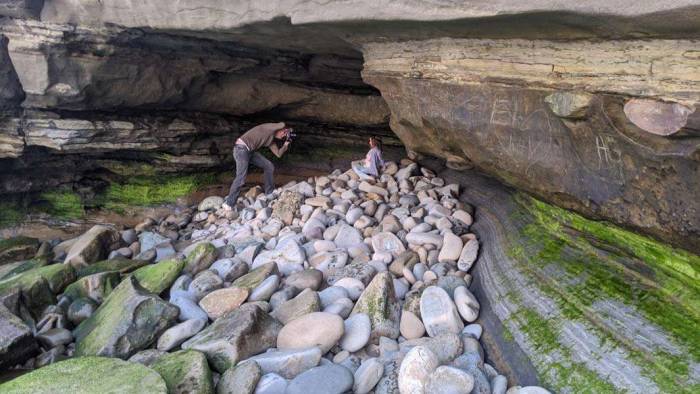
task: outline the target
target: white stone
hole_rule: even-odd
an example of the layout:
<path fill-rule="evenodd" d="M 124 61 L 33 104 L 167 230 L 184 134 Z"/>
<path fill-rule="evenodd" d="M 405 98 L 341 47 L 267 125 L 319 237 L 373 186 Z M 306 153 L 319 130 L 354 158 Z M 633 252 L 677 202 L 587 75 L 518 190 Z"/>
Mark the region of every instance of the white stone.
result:
<path fill-rule="evenodd" d="M 406 241 L 413 244 L 420 245 L 430 244 L 437 247 L 441 247 L 443 242 L 443 238 L 441 235 L 433 233 L 418 233 L 411 231 L 406 236 Z"/>
<path fill-rule="evenodd" d="M 416 346 L 409 351 L 403 359 L 399 368 L 398 381 L 399 390 L 401 394 L 425 394 L 424 384 L 428 379 L 430 375 L 439 365 L 438 358 L 431 350 L 424 346 Z"/>
<path fill-rule="evenodd" d="M 477 323 L 467 325 L 462 331 L 463 336 L 464 335 L 468 335 L 474 338 L 474 339 L 479 340 L 482 334 L 483 330 L 482 326 L 481 325 Z"/>
<path fill-rule="evenodd" d="M 425 333 L 425 328 L 421 320 L 412 312 L 404 310 L 401 315 L 400 328 L 401 335 L 407 339 L 414 339 L 422 337 Z"/>
<path fill-rule="evenodd" d="M 384 366 L 378 359 L 373 357 L 363 361 L 359 368 L 354 372 L 354 379 L 353 392 L 356 394 L 364 394 L 368 393 L 373 389 L 384 374 Z"/>
<path fill-rule="evenodd" d="M 290 321 L 280 330 L 277 339 L 277 347 L 282 350 L 289 349 L 300 349 L 314 346 L 318 346 L 324 354 L 337 343 L 344 333 L 344 324 L 343 319 L 336 315 L 324 312 L 313 312 Z"/>
<path fill-rule="evenodd" d="M 358 279 L 349 277 L 345 277 L 335 282 L 333 285 L 336 286 L 342 287 L 346 289 L 351 300 L 355 301 L 359 298 L 365 287 L 362 281 Z"/>
<path fill-rule="evenodd" d="M 377 253 L 388 253 L 394 256 L 396 256 L 406 250 L 405 247 L 401 241 L 395 234 L 388 232 L 381 232 L 373 236 L 371 241 L 373 249 Z"/>
<path fill-rule="evenodd" d="M 474 386 L 474 378 L 468 373 L 460 369 L 448 366 L 440 366 L 429 376 L 425 385 L 425 392 L 432 394 L 467 394 L 471 393 Z"/>
<path fill-rule="evenodd" d="M 292 379 L 302 372 L 318 365 L 322 356 L 321 349 L 315 346 L 310 348 L 289 350 L 277 350 L 271 351 L 252 357 L 248 359 L 256 362 L 262 370 L 263 374 L 274 373 L 288 379 Z M 245 362 L 245 360 L 238 363 Z"/>
<path fill-rule="evenodd" d="M 191 319 L 183 322 L 168 329 L 158 338 L 157 345 L 157 350 L 168 351 L 178 346 L 188 339 L 196 334 L 203 329 L 206 324 L 206 320 L 200 319 Z"/>
<path fill-rule="evenodd" d="M 477 257 L 479 248 L 479 242 L 475 239 L 470 239 L 464 246 L 459 257 L 457 265 L 461 271 L 468 272 L 471 268 Z"/>
<path fill-rule="evenodd" d="M 434 337 L 442 333 L 448 333 L 459 334 L 464 327 L 464 325 L 454 303 L 446 291 L 439 287 L 435 286 L 429 286 L 423 291 L 420 301 L 420 310 L 423 323 L 429 336 Z"/>

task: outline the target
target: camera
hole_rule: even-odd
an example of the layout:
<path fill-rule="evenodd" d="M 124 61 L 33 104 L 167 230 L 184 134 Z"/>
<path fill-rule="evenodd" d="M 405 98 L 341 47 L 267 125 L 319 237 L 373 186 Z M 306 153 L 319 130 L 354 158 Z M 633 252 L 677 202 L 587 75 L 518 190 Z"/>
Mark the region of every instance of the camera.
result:
<path fill-rule="evenodd" d="M 288 133 L 287 136 L 286 140 L 291 142 L 293 139 L 297 137 L 297 135 L 293 128 L 287 128 Z"/>

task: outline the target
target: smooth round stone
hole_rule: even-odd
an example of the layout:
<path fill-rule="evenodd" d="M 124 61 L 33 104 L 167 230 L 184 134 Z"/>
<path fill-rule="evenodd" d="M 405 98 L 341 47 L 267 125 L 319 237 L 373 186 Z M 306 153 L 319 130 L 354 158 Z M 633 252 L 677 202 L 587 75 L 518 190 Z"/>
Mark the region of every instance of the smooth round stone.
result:
<path fill-rule="evenodd" d="M 412 271 L 414 276 L 417 280 L 420 280 L 428 269 L 426 265 L 422 263 L 417 263 L 419 264 L 415 264 Z"/>
<path fill-rule="evenodd" d="M 321 302 L 321 306 L 325 308 L 341 298 L 349 298 L 349 295 L 346 289 L 342 287 L 332 286 L 318 292 L 318 294 Z"/>
<path fill-rule="evenodd" d="M 433 233 L 423 233 L 413 232 L 418 226 L 406 235 L 406 241 L 413 244 L 420 245 L 433 245 L 437 247 L 441 247 L 443 242 L 443 238 L 441 235 Z"/>
<path fill-rule="evenodd" d="M 375 269 L 377 273 L 387 271 L 387 264 L 377 260 L 372 260 L 368 262 L 367 263 L 367 264 Z"/>
<path fill-rule="evenodd" d="M 397 298 L 399 299 L 403 299 L 408 291 L 409 290 L 409 286 L 402 281 L 397 279 L 393 279 L 394 289 Z"/>
<path fill-rule="evenodd" d="M 401 241 L 397 236 L 390 232 L 381 232 L 373 236 L 371 241 L 373 249 L 376 253 L 387 253 L 395 256 L 405 251 L 405 247 Z"/>
<path fill-rule="evenodd" d="M 344 323 L 344 329 L 345 331 L 340 341 L 340 346 L 349 352 L 355 352 L 363 348 L 369 340 L 371 329 L 371 322 L 368 315 L 363 313 L 358 313 L 349 317 Z"/>
<path fill-rule="evenodd" d="M 508 388 L 507 385 L 507 380 L 505 376 L 501 375 L 496 375 L 491 381 L 491 386 L 492 394 L 505 394 Z"/>
<path fill-rule="evenodd" d="M 429 286 L 423 291 L 420 301 L 420 309 L 422 321 L 429 336 L 434 337 L 442 333 L 448 333 L 459 334 L 464 327 L 464 325 L 457 310 L 454 303 L 446 291 L 439 287 L 435 286 Z"/>
<path fill-rule="evenodd" d="M 416 346 L 409 351 L 403 359 L 399 368 L 398 381 L 399 390 L 401 394 L 421 394 L 425 393 L 424 388 L 424 384 L 432 373 L 439 365 L 437 357 L 431 350 L 424 346 Z"/>
<path fill-rule="evenodd" d="M 208 294 L 200 300 L 199 305 L 207 314 L 211 320 L 215 320 L 221 316 L 239 307 L 248 298 L 249 290 L 242 288 L 231 287 L 231 288 L 218 289 Z"/>
<path fill-rule="evenodd" d="M 340 365 L 331 364 L 333 365 L 320 366 L 312 368 L 299 375 L 290 382 L 285 394 L 341 394 L 345 393 L 353 387 L 354 378 L 352 373 L 346 368 Z"/>
<path fill-rule="evenodd" d="M 347 277 L 337 281 L 332 285 L 344 288 L 347 290 L 348 295 L 351 300 L 356 301 L 360 296 L 364 290 L 365 286 L 359 279 Z"/>
<path fill-rule="evenodd" d="M 294 297 L 299 294 L 299 289 L 289 286 L 291 287 L 285 287 L 273 293 L 269 300 L 270 305 L 273 310 L 278 308 L 278 307 Z"/>
<path fill-rule="evenodd" d="M 345 217 L 346 221 L 351 225 L 353 225 L 364 213 L 363 209 L 356 207 L 355 207 L 348 210 Z"/>
<path fill-rule="evenodd" d="M 432 230 L 432 226 L 430 224 L 426 223 L 419 223 L 410 230 L 408 231 L 412 234 L 417 233 L 426 233 Z M 419 239 L 417 235 L 415 239 Z"/>
<path fill-rule="evenodd" d="M 285 278 L 284 283 L 287 286 L 295 287 L 298 289 L 304 289 L 309 288 L 313 290 L 318 290 L 323 282 L 323 274 L 321 271 L 314 269 L 306 269 L 306 270 L 294 273 L 290 275 Z"/>
<path fill-rule="evenodd" d="M 440 262 L 444 262 L 457 261 L 459 258 L 462 251 L 463 246 L 462 241 L 459 237 L 450 231 L 445 231 L 443 238 L 443 243 L 439 253 L 438 260 Z"/>
<path fill-rule="evenodd" d="M 192 277 L 188 275 L 181 275 L 174 281 L 170 288 L 170 292 L 171 296 L 174 292 L 180 291 L 184 291 L 186 292 L 189 287 L 192 281 Z"/>
<path fill-rule="evenodd" d="M 480 311 L 480 304 L 474 295 L 464 286 L 460 286 L 454 290 L 454 300 L 459 313 L 464 320 L 471 323 L 477 319 Z"/>
<path fill-rule="evenodd" d="M 337 315 L 344 319 L 348 317 L 352 311 L 354 305 L 352 301 L 348 298 L 342 298 L 337 300 L 325 308 L 324 307 L 323 312 L 332 313 Z"/>
<path fill-rule="evenodd" d="M 180 311 L 179 316 L 179 321 L 185 321 L 193 319 L 198 319 L 207 322 L 209 318 L 206 312 L 198 306 L 198 304 L 190 298 L 182 296 L 178 296 L 176 297 L 171 297 L 169 302 L 178 307 Z"/>
<path fill-rule="evenodd" d="M 272 295 L 277 289 L 279 287 L 280 279 L 278 275 L 271 275 L 261 282 L 249 295 L 248 300 L 252 302 L 255 301 L 265 301 L 269 300 Z"/>
<path fill-rule="evenodd" d="M 71 303 L 68 309 L 67 314 L 68 320 L 76 326 L 88 318 L 94 313 L 98 306 L 92 299 L 86 298 L 78 298 Z"/>
<path fill-rule="evenodd" d="M 255 394 L 279 394 L 284 393 L 288 386 L 289 382 L 281 376 L 274 373 L 270 373 L 262 376 L 258 382 L 255 389 Z"/>
<path fill-rule="evenodd" d="M 400 331 L 402 336 L 407 339 L 414 339 L 422 337 L 425 333 L 425 328 L 422 321 L 412 312 L 404 310 L 402 313 L 400 323 Z"/>
<path fill-rule="evenodd" d="M 423 274 L 422 280 L 424 283 L 428 283 L 434 281 L 435 281 L 438 279 L 438 275 L 434 272 L 431 270 L 427 271 Z"/>
<path fill-rule="evenodd" d="M 359 368 L 355 371 L 354 376 L 353 392 L 356 394 L 364 394 L 368 393 L 373 389 L 384 374 L 384 365 L 376 358 L 369 358 L 362 362 Z"/>
<path fill-rule="evenodd" d="M 198 333 L 204 328 L 206 321 L 199 319 L 191 319 L 174 326 L 166 330 L 159 338 L 157 342 L 157 350 L 168 351 L 182 344 L 186 340 Z"/>
<path fill-rule="evenodd" d="M 334 250 L 336 251 L 322 252 L 318 253 L 312 256 L 307 260 L 310 266 L 321 271 L 325 273 L 326 272 L 332 269 L 340 268 L 344 267 L 347 263 L 348 259 L 348 253 L 342 250 Z"/>
<path fill-rule="evenodd" d="M 380 261 L 386 264 L 388 264 L 392 262 L 393 258 L 392 254 L 387 252 L 374 252 L 372 256 L 372 260 Z"/>
<path fill-rule="evenodd" d="M 224 259 L 218 260 L 211 265 L 209 269 L 213 271 L 226 282 L 231 282 L 247 273 L 249 269 L 248 265 L 244 261 L 234 258 L 228 258 Z"/>
<path fill-rule="evenodd" d="M 188 288 L 188 292 L 192 295 L 194 299 L 198 301 L 207 294 L 214 290 L 221 288 L 223 285 L 223 281 L 215 272 L 208 270 L 204 270 L 193 279 Z"/>
<path fill-rule="evenodd" d="M 537 386 L 525 386 L 527 387 L 522 387 L 516 391 L 516 394 L 551 394 L 549 391 L 541 387 Z"/>
<path fill-rule="evenodd" d="M 481 325 L 477 323 L 467 325 L 462 331 L 463 336 L 464 335 L 468 335 L 476 339 L 477 340 L 479 340 L 482 334 L 483 330 L 482 326 Z"/>
<path fill-rule="evenodd" d="M 329 240 L 318 240 L 313 242 L 313 247 L 315 252 L 321 252 L 332 251 L 336 249 L 336 246 L 334 242 Z"/>
<path fill-rule="evenodd" d="M 465 272 L 469 271 L 476 260 L 478 254 L 479 246 L 479 242 L 475 239 L 470 239 L 464 246 L 460 254 L 457 265 L 460 270 Z"/>
<path fill-rule="evenodd" d="M 293 320 L 286 324 L 280 331 L 277 338 L 277 347 L 282 350 L 287 349 L 297 349 L 318 346 L 324 354 L 334 346 L 342 336 L 344 332 L 344 323 L 342 318 L 334 314 L 323 312 L 314 312 Z"/>
<path fill-rule="evenodd" d="M 466 372 L 457 368 L 446 366 L 440 366 L 430 375 L 425 385 L 425 392 L 433 394 L 470 394 L 474 386 L 474 378 Z"/>
<path fill-rule="evenodd" d="M 279 350 L 271 351 L 252 357 L 248 360 L 254 361 L 259 365 L 262 370 L 263 374 L 272 373 L 278 374 L 284 378 L 291 379 L 303 372 L 318 365 L 322 356 L 321 350 L 317 347 L 311 347 L 309 348 L 296 350 Z"/>

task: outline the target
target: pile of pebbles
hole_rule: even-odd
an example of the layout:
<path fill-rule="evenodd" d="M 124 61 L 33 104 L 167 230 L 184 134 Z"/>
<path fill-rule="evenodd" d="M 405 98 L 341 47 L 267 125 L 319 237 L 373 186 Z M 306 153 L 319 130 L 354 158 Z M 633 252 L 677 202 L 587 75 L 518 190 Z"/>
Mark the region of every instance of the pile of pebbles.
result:
<path fill-rule="evenodd" d="M 159 220 L 151 219 L 116 235 L 121 239 L 110 246 L 108 263 L 92 263 L 84 247 L 77 252 L 74 245 L 89 242 L 81 239 L 54 251 L 59 258 L 88 270 L 100 264 L 123 267 L 115 274 L 114 268 L 85 277 L 74 298 L 61 295 L 57 304 L 47 308 L 52 322 L 38 335 L 53 357 L 37 356 L 42 366 L 73 356 L 98 355 L 123 358 L 162 370 L 165 366 L 157 360 L 186 351 L 206 356 L 205 366 L 191 367 L 191 372 L 206 370 L 171 391 L 274 394 L 347 393 L 446 393 L 540 394 L 549 392 L 541 387 L 508 387 L 507 378 L 485 361 L 481 344 L 482 326 L 477 323 L 481 305 L 469 288 L 473 277 L 469 274 L 479 255 L 479 239 L 470 230 L 474 208 L 458 200 L 459 188 L 406 158 L 399 163 L 388 162 L 379 178 L 362 180 L 353 172 L 336 170 L 330 174 L 288 184 L 265 196 L 257 186 L 238 199 L 235 211 L 222 209 L 223 198 L 211 195 L 195 207 Z M 109 229 L 93 229 L 90 242 L 105 246 L 113 237 Z M 158 305 L 161 316 L 139 315 L 144 304 Z M 125 311 L 123 317 L 106 319 L 100 310 Z"/>

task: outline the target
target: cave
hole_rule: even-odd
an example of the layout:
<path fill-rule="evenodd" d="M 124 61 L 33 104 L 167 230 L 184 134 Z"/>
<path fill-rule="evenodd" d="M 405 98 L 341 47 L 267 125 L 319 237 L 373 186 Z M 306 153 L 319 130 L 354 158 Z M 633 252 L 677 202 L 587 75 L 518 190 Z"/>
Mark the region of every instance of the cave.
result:
<path fill-rule="evenodd" d="M 134 186 L 215 178 L 221 193 L 234 176 L 233 146 L 238 136 L 260 123 L 283 122 L 297 134 L 286 157 L 275 162 L 278 179 L 301 180 L 344 168 L 365 155 L 369 136 L 381 137 L 386 161 L 419 163 L 429 173 L 461 187 L 460 201 L 475 208 L 473 230 L 481 245 L 470 288 L 481 304 L 483 358 L 514 386 L 542 386 L 555 392 L 693 392 L 700 384 L 698 322 L 700 230 L 700 8 L 695 0 L 664 3 L 511 1 L 475 2 L 436 1 L 226 2 L 210 0 L 175 2 L 108 0 L 9 0 L 0 5 L 0 232 L 3 238 L 27 234 L 16 215 L 41 218 L 43 227 L 79 225 L 82 232 L 104 218 L 56 221 L 56 199 L 76 201 L 90 213 L 125 207 L 109 200 L 110 195 Z M 0 269 L 0 296 L 8 276 Z"/>

